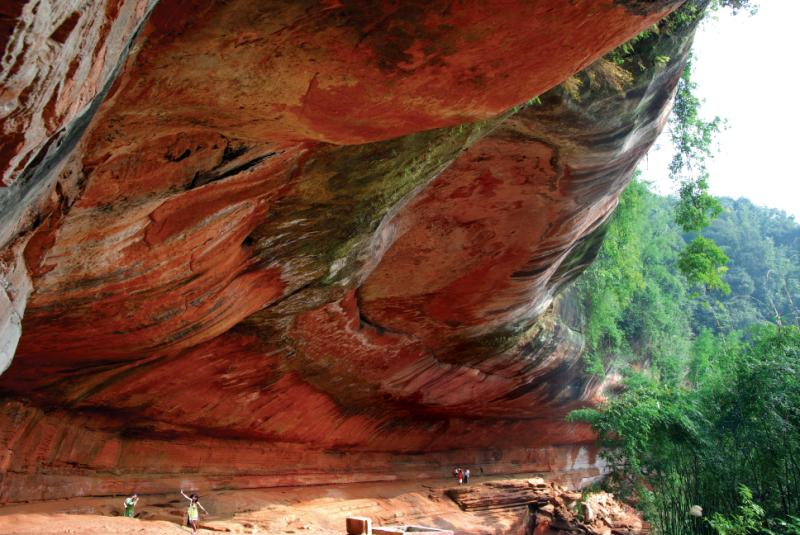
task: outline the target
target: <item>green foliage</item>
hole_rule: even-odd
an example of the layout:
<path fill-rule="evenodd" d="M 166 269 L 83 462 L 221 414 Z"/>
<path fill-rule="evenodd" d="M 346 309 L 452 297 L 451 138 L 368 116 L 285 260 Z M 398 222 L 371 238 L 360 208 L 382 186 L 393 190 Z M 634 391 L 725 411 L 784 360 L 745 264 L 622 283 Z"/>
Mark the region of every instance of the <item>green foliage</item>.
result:
<path fill-rule="evenodd" d="M 697 384 L 706 378 L 711 362 L 718 349 L 714 335 L 709 329 L 703 329 L 694 340 L 690 360 L 688 374 L 688 380 L 693 384 Z"/>
<path fill-rule="evenodd" d="M 636 493 L 659 534 L 717 533 L 733 535 L 766 532 L 791 533 L 800 507 L 800 328 L 763 326 L 752 332 L 747 343 L 731 343 L 706 331 L 696 341 L 700 355 L 693 372 L 694 384 L 669 384 L 642 373 L 628 374 L 626 391 L 596 410 L 585 409 L 571 413 L 570 420 L 589 422 L 597 432 L 613 472 L 611 483 L 619 493 Z M 711 514 L 707 522 L 689 515 L 688 511 L 695 503 Z"/>
<path fill-rule="evenodd" d="M 765 514 L 764 509 L 754 502 L 752 492 L 746 485 L 739 485 L 739 494 L 741 501 L 738 513 L 726 517 L 719 513 L 715 513 L 707 520 L 709 525 L 720 535 L 745 535 L 753 533 L 759 533 L 763 531 Z"/>
<path fill-rule="evenodd" d="M 780 534 L 785 535 L 800 535 L 800 517 L 790 515 L 785 519 L 778 519 L 774 521 L 775 529 L 765 530 L 765 533 L 772 535 L 776 535 Z"/>
<path fill-rule="evenodd" d="M 709 307 L 695 310 L 695 322 L 716 332 L 743 329 L 752 324 L 770 322 L 800 325 L 800 312 L 798 308 L 800 292 L 800 227 L 792 218 L 777 210 L 756 207 L 747 199 L 722 199 L 725 210 L 704 232 L 707 237 L 714 240 L 731 258 L 726 279 L 732 290 L 728 295 L 717 293 L 705 296 Z"/>
<path fill-rule="evenodd" d="M 690 58 L 685 65 L 677 90 L 669 125 L 674 148 L 669 170 L 672 180 L 680 183 L 678 202 L 675 208 L 675 220 L 685 232 L 698 232 L 709 225 L 723 210 L 719 201 L 708 193 L 708 175 L 705 162 L 712 157 L 712 143 L 720 128 L 721 121 L 718 116 L 709 121 L 702 118 L 700 112 L 700 99 L 695 95 L 696 84 L 691 80 L 692 67 Z M 723 251 L 710 240 L 699 235 L 682 253 L 678 264 L 680 269 L 691 283 L 702 285 L 706 290 L 713 289 L 729 294 L 731 288 L 721 279 L 725 272 L 724 265 L 728 260 Z"/>
<path fill-rule="evenodd" d="M 675 208 L 675 220 L 685 232 L 699 231 L 706 227 L 723 212 L 723 207 L 719 200 L 708 194 L 708 186 L 707 177 L 704 176 L 695 181 L 686 181 L 679 187 L 679 201 Z"/>
<path fill-rule="evenodd" d="M 654 59 L 655 63 L 658 67 L 663 67 L 667 65 L 671 59 L 670 56 L 664 55 L 656 55 Z"/>
<path fill-rule="evenodd" d="M 586 311 L 587 361 L 598 376 L 610 367 L 623 371 L 626 389 L 600 408 L 574 411 L 569 419 L 588 422 L 596 429 L 613 473 L 608 483 L 618 492 L 636 496 L 640 507 L 649 517 L 657 533 L 674 534 L 734 532 L 749 523 L 756 506 L 763 508 L 763 525 L 752 533 L 800 533 L 800 402 L 800 332 L 794 306 L 800 299 L 800 227 L 782 212 L 755 207 L 747 200 L 721 200 L 726 210 L 706 230 L 722 247 L 705 238 L 685 235 L 672 217 L 674 202 L 651 193 L 643 182 L 632 181 L 610 223 L 606 240 L 595 263 L 576 284 Z M 709 271 L 722 273 L 727 256 L 731 261 L 730 294 L 714 290 L 716 283 L 704 276 Z M 692 505 L 701 505 L 715 524 L 687 514 Z M 752 489 L 752 503 L 742 501 L 739 485 Z M 777 308 L 782 326 L 767 322 L 774 317 Z M 681 268 L 696 275 L 693 282 L 681 274 Z M 750 326 L 745 332 L 733 327 Z"/>
<path fill-rule="evenodd" d="M 781 211 L 756 207 L 746 200 L 733 201 L 723 198 L 725 211 L 704 231 L 709 235 L 691 242 L 672 219 L 672 202 L 650 192 L 645 184 L 634 180 L 624 193 L 608 227 L 606 239 L 595 262 L 576 283 L 586 310 L 586 324 L 583 330 L 588 350 L 584 356 L 588 373 L 602 375 L 611 359 L 624 363 L 633 359 L 653 364 L 662 378 L 686 379 L 687 367 L 695 366 L 693 374 L 699 373 L 698 357 L 691 347 L 691 337 L 707 329 L 710 335 L 731 332 L 769 321 L 800 325 L 800 226 Z M 738 344 L 725 335 L 725 343 Z"/>
<path fill-rule="evenodd" d="M 613 474 L 608 483 L 623 494 L 634 495 L 659 534 L 720 533 L 734 535 L 753 533 L 800 533 L 800 330 L 786 324 L 800 322 L 796 303 L 800 292 L 800 226 L 781 213 L 755 208 L 746 201 L 721 201 L 708 194 L 707 163 L 723 121 L 702 118 L 688 61 L 679 84 L 669 127 L 675 150 L 669 173 L 680 186 L 678 199 L 673 203 L 650 193 L 645 186 L 635 180 L 622 197 L 597 261 L 575 285 L 586 308 L 586 372 L 600 376 L 608 367 L 622 369 L 626 390 L 597 409 L 581 409 L 570 414 L 569 420 L 588 422 L 596 430 Z M 610 62 L 635 74 L 637 68 L 667 67 L 671 54 L 657 48 L 663 35 L 697 24 L 709 2 L 689 0 L 671 16 L 606 57 Z M 749 8 L 746 0 L 713 1 L 712 7 Z M 693 505 L 700 505 L 712 515 L 706 520 L 688 514 Z M 762 326 L 746 331 L 736 330 L 753 324 Z M 641 51 L 656 43 L 649 55 Z M 729 281 L 723 278 L 731 262 Z"/>
<path fill-rule="evenodd" d="M 695 95 L 696 85 L 691 79 L 692 67 L 690 59 L 685 65 L 682 76 L 678 84 L 672 112 L 669 123 L 669 130 L 674 148 L 674 153 L 669 168 L 671 178 L 682 183 L 696 183 L 691 191 L 703 190 L 701 180 L 705 181 L 707 177 L 706 170 L 706 160 L 712 157 L 712 146 L 715 135 L 719 132 L 722 122 L 720 118 L 716 117 L 709 121 L 703 119 L 700 113 L 701 100 Z"/>
<path fill-rule="evenodd" d="M 748 200 L 715 199 L 708 192 L 707 160 L 712 157 L 714 138 L 724 123 L 718 118 L 703 119 L 691 74 L 691 62 L 687 62 L 678 86 L 669 128 L 675 149 L 669 172 L 680 188 L 675 202 L 651 194 L 641 182 L 634 181 L 622 198 L 596 262 L 575 285 L 585 307 L 586 373 L 601 375 L 609 368 L 619 369 L 625 377 L 625 390 L 598 408 L 573 411 L 567 419 L 589 423 L 595 429 L 612 472 L 607 484 L 624 495 L 635 496 L 657 533 L 671 535 L 702 533 L 741 535 L 756 533 L 800 535 L 800 311 L 800 226 L 781 212 L 754 207 Z M 605 58 L 635 76 L 638 69 L 669 67 L 671 53 L 659 48 L 665 35 L 698 24 L 710 2 L 689 0 L 671 15 Z M 712 0 L 710 8 L 755 9 L 747 0 Z M 704 520 L 688 513 L 697 504 L 711 515 Z"/>
<path fill-rule="evenodd" d="M 628 361 L 635 354 L 653 360 L 658 368 L 669 374 L 671 356 L 682 352 L 687 346 L 684 334 L 689 327 L 685 309 L 689 307 L 686 287 L 676 267 L 677 255 L 685 243 L 673 222 L 667 201 L 649 192 L 645 184 L 634 181 L 623 194 L 609 226 L 606 238 L 596 261 L 577 283 L 576 288 L 581 294 L 587 312 L 584 332 L 588 349 L 585 355 L 586 369 L 589 374 L 602 375 L 605 371 L 605 362 L 613 357 Z"/>
<path fill-rule="evenodd" d="M 719 116 L 708 119 L 703 118 L 700 110 L 702 102 L 696 95 L 696 84 L 692 79 L 692 62 L 690 56 L 685 65 L 677 87 L 672 113 L 669 120 L 669 131 L 674 150 L 672 159 L 669 166 L 670 176 L 675 182 L 681 184 L 681 201 L 697 205 L 708 201 L 706 163 L 713 155 L 713 142 L 724 123 Z M 722 8 L 730 8 L 734 13 L 747 8 L 752 14 L 757 8 L 748 0 L 689 0 L 659 24 L 660 32 L 675 32 L 688 26 L 693 27 L 709 13 Z M 699 203 L 694 197 L 705 193 L 706 197 Z M 703 227 L 692 227 L 683 230 L 698 230 Z"/>
<path fill-rule="evenodd" d="M 688 0 L 672 13 L 654 25 L 641 32 L 609 53 L 605 58 L 615 64 L 624 67 L 632 73 L 647 71 L 652 66 L 663 67 L 670 62 L 671 57 L 676 50 L 669 50 L 673 45 L 671 37 L 690 34 L 702 19 L 709 4 L 709 0 Z"/>
<path fill-rule="evenodd" d="M 686 311 L 692 309 L 688 288 L 677 267 L 678 253 L 686 244 L 674 223 L 668 200 L 652 194 L 642 182 L 634 181 L 623 194 L 608 229 L 607 235 L 597 260 L 575 285 L 583 297 L 587 314 L 584 331 L 588 349 L 586 354 L 587 372 L 601 376 L 605 370 L 605 361 L 614 360 L 628 361 L 635 357 L 652 362 L 661 374 L 677 379 L 675 362 L 688 352 L 689 316 Z"/>
<path fill-rule="evenodd" d="M 730 286 L 723 281 L 722 277 L 727 270 L 725 266 L 729 259 L 725 253 L 711 240 L 698 235 L 694 240 L 681 251 L 678 261 L 678 266 L 685 275 L 690 283 L 702 285 L 707 289 L 720 290 L 725 293 L 730 293 Z"/>
<path fill-rule="evenodd" d="M 695 85 L 691 78 L 691 62 L 688 60 L 678 86 L 670 122 L 670 133 L 674 147 L 673 157 L 669 167 L 672 180 L 680 182 L 678 202 L 675 207 L 675 220 L 685 232 L 700 232 L 722 213 L 722 204 L 708 193 L 708 175 L 706 169 L 706 160 L 712 156 L 712 142 L 720 127 L 719 116 L 710 121 L 702 119 L 699 112 L 701 102 L 694 93 Z M 713 241 L 698 235 L 680 254 L 678 265 L 690 283 L 701 285 L 707 290 L 719 290 L 727 294 L 731 289 L 722 278 L 726 271 L 727 256 Z"/>

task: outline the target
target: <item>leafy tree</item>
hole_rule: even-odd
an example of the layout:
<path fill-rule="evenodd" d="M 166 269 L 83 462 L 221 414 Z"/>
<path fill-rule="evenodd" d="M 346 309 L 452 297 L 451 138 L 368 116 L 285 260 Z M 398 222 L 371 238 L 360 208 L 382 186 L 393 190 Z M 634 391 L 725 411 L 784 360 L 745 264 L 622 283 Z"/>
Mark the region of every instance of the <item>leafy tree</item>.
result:
<path fill-rule="evenodd" d="M 694 181 L 688 180 L 683 183 L 679 189 L 679 201 L 675 208 L 675 220 L 685 232 L 699 231 L 706 227 L 723 212 L 722 203 L 708 193 L 708 187 L 707 174 Z"/>
<path fill-rule="evenodd" d="M 709 121 L 702 118 L 700 111 L 701 101 L 695 94 L 696 84 L 691 80 L 692 64 L 690 59 L 686 64 L 677 87 L 672 113 L 669 120 L 669 131 L 673 144 L 673 156 L 669 166 L 670 178 L 679 185 L 679 201 L 675 211 L 677 221 L 684 231 L 699 231 L 710 223 L 722 210 L 720 203 L 708 193 L 708 185 L 707 160 L 713 157 L 713 142 L 721 127 L 723 121 L 717 116 Z"/>
<path fill-rule="evenodd" d="M 704 120 L 700 114 L 701 100 L 695 95 L 696 85 L 691 79 L 692 65 L 689 59 L 685 67 L 677 88 L 672 112 L 669 122 L 669 130 L 674 148 L 673 157 L 669 166 L 670 175 L 673 180 L 685 183 L 692 182 L 707 181 L 706 166 L 706 160 L 712 157 L 713 153 L 712 146 L 715 135 L 719 132 L 722 122 L 720 118 L 716 117 L 709 121 Z M 703 190 L 702 184 L 698 184 L 693 190 Z"/>
<path fill-rule="evenodd" d="M 720 290 L 727 294 L 731 291 L 729 285 L 723 281 L 722 277 L 727 270 L 725 266 L 729 258 L 713 241 L 698 235 L 679 255 L 678 266 L 686 276 L 689 282 L 702 285 L 707 289 L 713 289 Z"/>

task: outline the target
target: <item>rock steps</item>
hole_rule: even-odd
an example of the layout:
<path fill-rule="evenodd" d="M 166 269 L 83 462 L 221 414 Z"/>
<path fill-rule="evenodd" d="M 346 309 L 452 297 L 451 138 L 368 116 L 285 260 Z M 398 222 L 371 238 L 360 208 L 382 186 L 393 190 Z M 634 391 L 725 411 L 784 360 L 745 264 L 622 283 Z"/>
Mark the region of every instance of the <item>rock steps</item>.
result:
<path fill-rule="evenodd" d="M 612 494 L 604 492 L 593 493 L 585 496 L 580 493 L 569 491 L 555 484 L 546 482 L 540 478 L 532 478 L 489 482 L 446 489 L 444 493 L 466 512 L 476 512 L 526 507 L 527 511 L 525 534 L 550 535 L 563 535 L 567 533 L 598 535 L 640 535 L 649 533 L 649 529 L 634 509 L 616 500 Z"/>
<path fill-rule="evenodd" d="M 517 480 L 495 481 L 478 484 L 468 485 L 447 489 L 444 493 L 455 502 L 463 510 L 469 512 L 521 507 L 530 504 L 544 505 L 549 502 L 551 495 L 549 487 L 540 479 L 531 479 L 529 480 Z"/>

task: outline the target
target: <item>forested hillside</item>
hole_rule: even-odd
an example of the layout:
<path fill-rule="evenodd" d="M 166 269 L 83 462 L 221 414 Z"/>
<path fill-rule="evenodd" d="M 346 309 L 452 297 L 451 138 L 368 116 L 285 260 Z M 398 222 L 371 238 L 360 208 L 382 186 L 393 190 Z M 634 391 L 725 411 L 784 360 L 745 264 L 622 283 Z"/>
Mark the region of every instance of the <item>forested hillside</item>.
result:
<path fill-rule="evenodd" d="M 689 354 L 692 341 L 706 329 L 716 334 L 739 332 L 744 335 L 752 325 L 768 323 L 791 325 L 800 322 L 800 225 L 782 211 L 755 206 L 747 199 L 719 199 L 725 209 L 702 234 L 718 244 L 729 257 L 723 276 L 731 291 L 712 289 L 688 282 L 679 269 L 680 253 L 695 235 L 683 233 L 674 221 L 674 200 L 651 192 L 645 182 L 634 181 L 625 192 L 609 226 L 607 236 L 597 260 L 576 284 L 587 312 L 586 334 L 589 350 L 587 356 L 592 372 L 602 372 L 603 361 L 635 361 L 655 364 L 661 372 L 675 373 Z"/>
<path fill-rule="evenodd" d="M 593 423 L 614 472 L 607 484 L 637 501 L 659 533 L 800 533 L 800 332 L 797 306 L 800 296 L 800 226 L 783 212 L 755 206 L 747 200 L 720 199 L 725 210 L 701 234 L 717 243 L 728 257 L 726 266 L 717 270 L 726 284 L 719 288 L 689 280 L 681 264 L 696 235 L 683 233 L 674 220 L 675 200 L 652 193 L 644 182 L 634 181 L 623 195 L 596 264 L 574 285 L 586 312 L 587 372 L 599 375 L 617 369 L 625 379 L 625 388 L 598 410 L 576 410 L 570 418 Z"/>
<path fill-rule="evenodd" d="M 697 308 L 696 316 L 698 323 L 719 332 L 734 329 L 742 329 L 752 324 L 766 322 L 797 323 L 800 291 L 800 226 L 782 211 L 754 206 L 748 199 L 721 199 L 725 210 L 703 233 L 722 247 L 730 258 L 729 270 L 725 278 L 732 290 L 729 294 L 712 293 L 708 298 L 709 307 Z"/>

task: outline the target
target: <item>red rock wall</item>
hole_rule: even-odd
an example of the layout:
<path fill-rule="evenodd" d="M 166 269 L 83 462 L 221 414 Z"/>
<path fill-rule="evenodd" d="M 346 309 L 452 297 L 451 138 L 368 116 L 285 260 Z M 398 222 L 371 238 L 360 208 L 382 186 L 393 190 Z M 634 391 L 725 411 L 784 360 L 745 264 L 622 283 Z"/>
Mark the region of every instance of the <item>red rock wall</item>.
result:
<path fill-rule="evenodd" d="M 82 134 L 13 177 L 0 198 L 16 214 L 5 218 L 6 245 L 0 271 L 9 282 L 0 301 L 8 359 L 20 339 L 12 367 L 0 378 L 0 451 L 5 451 L 0 502 L 123 491 L 133 483 L 141 490 L 164 490 L 186 480 L 215 487 L 415 477 L 446 473 L 451 462 L 468 462 L 493 472 L 554 471 L 578 479 L 597 475 L 599 466 L 584 447 L 593 440 L 588 428 L 563 422 L 564 413 L 594 398 L 598 386 L 583 376 L 572 301 L 554 302 L 552 298 L 592 260 L 618 195 L 662 126 L 686 50 L 687 36 L 675 37 L 670 65 L 638 74 L 626 88 L 595 87 L 578 97 L 554 88 L 535 105 L 513 107 L 560 82 L 663 16 L 676 3 L 663 0 L 646 10 L 625 2 L 395 3 L 162 0 L 154 9 L 107 95 L 97 91 L 73 96 L 72 110 L 96 94 L 103 98 Z M 148 7 L 126 3 L 106 24 L 120 29 L 93 37 L 98 42 L 125 42 Z M 44 129 L 14 153 L 21 160 L 53 132 Z M 49 85 L 76 83 L 70 73 L 45 75 Z M 17 113 L 34 124 L 44 112 L 20 106 Z M 86 6 L 76 27 L 99 17 Z M 11 36 L 24 34 L 23 16 Z M 53 128 L 71 123 L 67 112 Z"/>
<path fill-rule="evenodd" d="M 199 436 L 194 432 L 185 434 L 174 430 L 163 434 L 113 431 L 125 426 L 125 420 L 98 413 L 77 416 L 72 412 L 43 412 L 15 403 L 5 403 L 0 416 L 4 454 L 0 459 L 0 493 L 4 502 L 26 500 L 53 499 L 90 495 L 121 494 L 133 489 L 142 494 L 163 492 L 177 488 L 200 488 L 204 489 L 249 488 L 448 477 L 453 463 L 469 464 L 476 475 L 521 472 L 566 473 L 565 481 L 577 486 L 596 477 L 602 467 L 593 446 L 537 446 L 538 440 L 523 448 L 488 447 L 477 442 L 466 448 L 455 448 L 449 444 L 447 451 L 365 451 L 346 449 L 309 448 L 307 444 L 277 441 L 215 437 L 210 433 Z M 405 442 L 405 436 L 399 430 L 391 435 L 395 446 Z M 315 433 L 322 445 L 327 439 L 324 428 Z M 495 431 L 514 433 L 522 426 L 515 429 L 499 429 Z"/>

